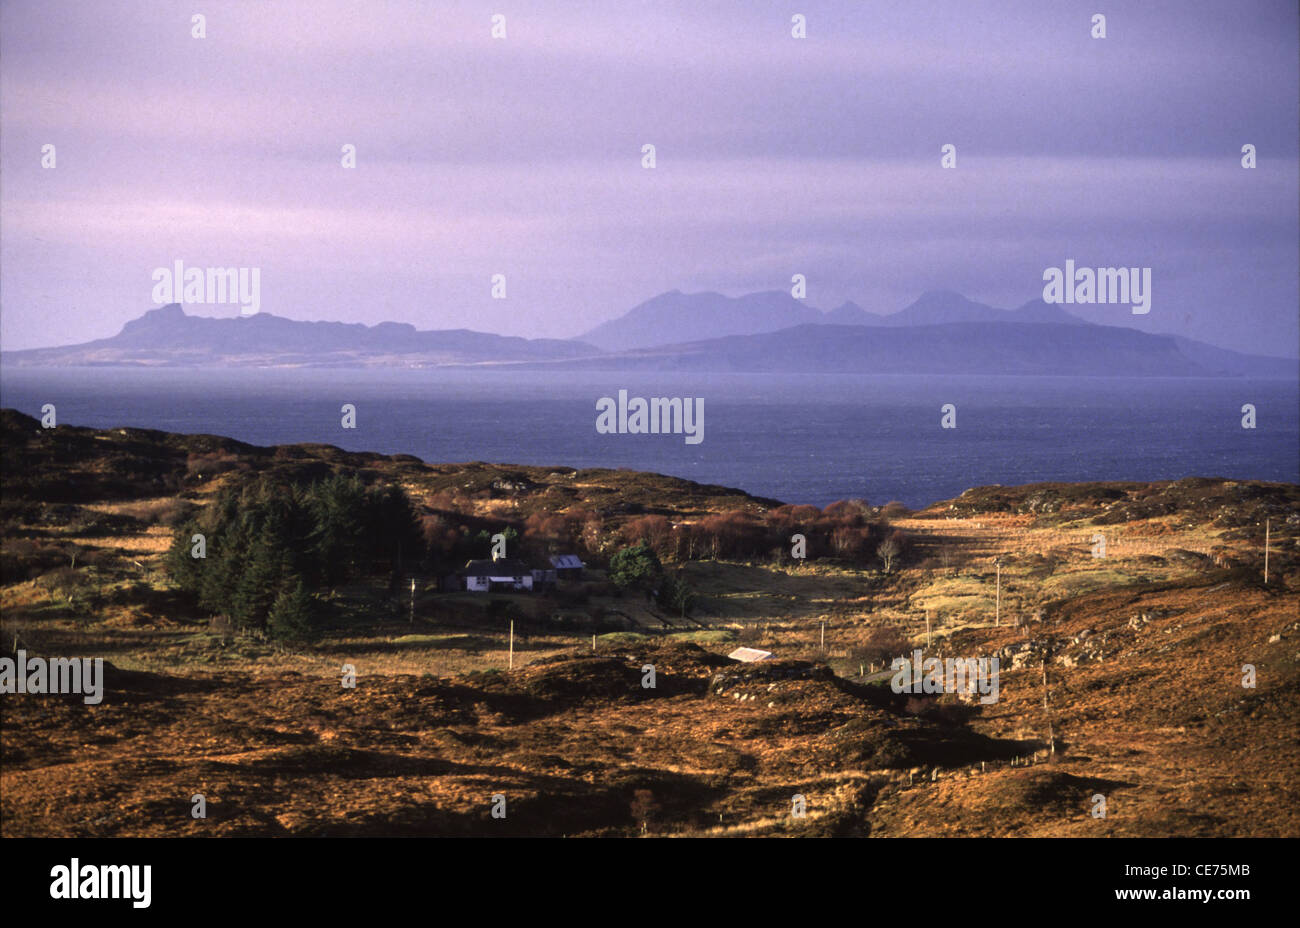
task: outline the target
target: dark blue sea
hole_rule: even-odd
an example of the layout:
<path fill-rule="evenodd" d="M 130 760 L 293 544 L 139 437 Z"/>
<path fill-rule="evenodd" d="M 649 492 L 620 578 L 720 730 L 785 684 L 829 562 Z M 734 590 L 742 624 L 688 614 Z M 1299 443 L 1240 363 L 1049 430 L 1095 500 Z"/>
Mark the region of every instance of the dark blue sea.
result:
<path fill-rule="evenodd" d="M 649 470 L 743 489 L 754 494 L 821 506 L 838 499 L 898 500 L 915 507 L 958 495 L 970 486 L 1045 481 L 1148 480 L 1203 476 L 1300 482 L 1300 382 L 1289 380 L 824 375 L 539 373 L 490 370 L 381 370 L 18 368 L 0 371 L 0 404 L 38 417 L 43 403 L 56 405 L 59 424 L 101 427 L 131 426 L 179 432 L 220 434 L 258 445 L 320 441 L 347 449 L 412 454 L 431 462 L 479 461 Z M 687 445 L 683 435 L 598 435 L 596 401 L 624 389 L 632 396 L 704 397 L 704 442 Z M 342 429 L 340 407 L 346 402 L 357 406 L 357 429 Z M 1243 429 L 1241 408 L 1248 403 L 1256 406 L 1257 428 Z M 943 404 L 956 406 L 956 429 L 940 428 Z"/>

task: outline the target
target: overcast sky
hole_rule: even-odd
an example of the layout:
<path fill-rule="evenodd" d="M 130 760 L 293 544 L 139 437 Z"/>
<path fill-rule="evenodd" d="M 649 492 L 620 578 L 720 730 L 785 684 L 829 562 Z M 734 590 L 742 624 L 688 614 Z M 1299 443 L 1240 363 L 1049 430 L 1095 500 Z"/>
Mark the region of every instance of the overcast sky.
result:
<path fill-rule="evenodd" d="M 826 310 L 850 299 L 875 312 L 896 312 L 927 289 L 953 289 L 992 305 L 1013 306 L 1040 295 L 1046 266 L 1151 266 L 1152 311 L 1140 318 L 1123 306 L 1072 307 L 1087 319 L 1186 335 L 1237 349 L 1294 357 L 1300 337 L 1297 257 L 1300 252 L 1300 14 L 1295 0 L 943 2 L 544 2 L 95 2 L 5 0 L 0 10 L 0 344 L 9 349 L 72 343 L 109 335 L 152 306 L 152 269 L 173 264 L 260 267 L 263 311 L 301 319 L 410 322 L 422 328 L 465 328 L 528 336 L 573 336 L 667 289 L 743 292 L 789 287 L 792 273 L 807 275 L 809 302 Z M 506 274 L 508 299 L 491 299 L 490 276 Z M 940 168 L 941 145 L 956 145 L 957 169 Z M 790 37 L 794 12 L 807 16 L 807 39 Z M 235 305 L 188 308 L 191 313 L 235 316 Z M 1258 168 L 1242 169 L 1241 146 L 1257 146 Z M 1106 14 L 1106 39 L 1091 38 L 1093 12 Z M 340 166 L 342 145 L 356 145 L 357 168 Z M 57 167 L 41 168 L 42 145 L 56 145 Z M 644 143 L 657 146 L 657 167 L 640 166 Z M 206 15 L 206 38 L 191 37 L 193 13 Z M 507 38 L 490 37 L 494 13 L 505 15 Z"/>

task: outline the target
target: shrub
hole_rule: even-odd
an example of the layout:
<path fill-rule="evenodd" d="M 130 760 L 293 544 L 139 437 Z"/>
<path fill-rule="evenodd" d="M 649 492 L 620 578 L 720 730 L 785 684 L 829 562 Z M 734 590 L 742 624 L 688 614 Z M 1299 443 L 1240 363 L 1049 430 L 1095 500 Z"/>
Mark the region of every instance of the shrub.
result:
<path fill-rule="evenodd" d="M 680 574 L 664 576 L 659 585 L 657 600 L 660 606 L 677 614 L 683 616 L 689 615 L 697 600 L 697 596 Z"/>
<path fill-rule="evenodd" d="M 90 582 L 83 571 L 78 571 L 70 567 L 61 567 L 41 575 L 37 580 L 37 585 L 51 594 L 63 599 L 69 605 L 73 605 L 77 599 L 85 594 L 90 588 Z"/>
<path fill-rule="evenodd" d="M 64 564 L 68 561 L 68 556 L 62 549 L 38 540 L 22 538 L 2 538 L 0 542 L 0 580 L 7 583 L 36 578 L 47 571 Z"/>
<path fill-rule="evenodd" d="M 629 812 L 634 821 L 639 821 L 642 833 L 647 833 L 651 822 L 661 810 L 661 806 L 655 799 L 652 791 L 645 789 L 636 789 L 629 805 Z"/>
<path fill-rule="evenodd" d="M 610 562 L 609 577 L 612 582 L 621 589 L 651 589 L 662 575 L 663 571 L 661 563 L 654 550 L 643 540 L 639 545 L 622 549 L 614 555 Z"/>
<path fill-rule="evenodd" d="M 191 453 L 187 456 L 187 473 L 199 479 L 204 479 L 235 470 L 248 470 L 251 465 L 241 461 L 237 455 L 230 452 L 217 450 L 218 451 Z"/>
<path fill-rule="evenodd" d="M 148 524 L 162 524 L 173 527 L 178 525 L 192 514 L 195 506 L 187 501 L 175 498 L 169 498 L 132 503 L 121 507 L 120 511 L 129 517 Z"/>
<path fill-rule="evenodd" d="M 659 557 L 666 557 L 674 553 L 675 545 L 672 525 L 668 519 L 661 515 L 646 515 L 630 521 L 623 527 L 623 538 L 630 544 L 644 543 L 653 549 Z"/>
<path fill-rule="evenodd" d="M 881 515 L 887 520 L 908 517 L 913 512 L 908 506 L 896 500 L 887 502 L 882 508 Z"/>
<path fill-rule="evenodd" d="M 869 633 L 861 650 L 862 657 L 869 662 L 888 664 L 893 658 L 907 656 L 912 648 L 907 637 L 895 626 L 878 626 Z"/>

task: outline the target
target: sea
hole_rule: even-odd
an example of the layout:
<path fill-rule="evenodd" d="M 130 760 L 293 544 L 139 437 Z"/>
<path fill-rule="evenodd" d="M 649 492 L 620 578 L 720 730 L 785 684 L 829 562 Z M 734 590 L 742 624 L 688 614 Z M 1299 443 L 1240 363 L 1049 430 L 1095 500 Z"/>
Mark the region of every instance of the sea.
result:
<path fill-rule="evenodd" d="M 1206 476 L 1300 483 L 1300 380 L 1077 377 L 545 372 L 474 368 L 404 369 L 174 368 L 0 368 L 0 404 L 40 418 L 43 405 L 54 404 L 59 425 L 130 427 L 222 435 L 259 445 L 320 441 L 349 450 L 412 454 L 432 463 L 477 461 L 552 466 L 624 468 L 663 473 L 788 502 L 822 506 L 839 499 L 865 499 L 874 505 L 896 500 L 914 508 L 951 498 L 974 486 L 1048 481 L 1159 480 Z M 703 398 L 703 441 L 692 445 L 683 434 L 600 434 L 596 426 L 600 398 L 617 399 L 621 390 L 629 397 Z M 343 428 L 343 404 L 355 406 L 355 428 Z M 1255 428 L 1243 428 L 1246 405 L 1254 407 Z"/>

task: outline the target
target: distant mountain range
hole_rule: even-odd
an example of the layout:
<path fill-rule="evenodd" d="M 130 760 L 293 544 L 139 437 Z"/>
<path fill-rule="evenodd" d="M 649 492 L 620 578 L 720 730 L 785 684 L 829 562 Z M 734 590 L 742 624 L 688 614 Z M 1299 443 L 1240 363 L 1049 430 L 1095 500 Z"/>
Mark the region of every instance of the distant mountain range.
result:
<path fill-rule="evenodd" d="M 756 335 L 739 335 L 568 361 L 565 368 L 749 372 L 826 373 L 1129 376 L 1296 376 L 1296 362 L 1246 356 L 1190 342 L 1212 363 L 1198 363 L 1183 349 L 1181 339 L 1110 326 L 1013 322 L 956 322 L 947 324 L 885 327 L 812 324 Z"/>
<path fill-rule="evenodd" d="M 180 304 L 168 304 L 127 323 L 117 336 L 71 346 L 0 353 L 4 363 L 26 366 L 49 366 L 123 364 L 152 366 L 223 365 L 325 366 L 432 365 L 562 359 L 597 354 L 595 347 L 574 340 L 528 339 L 487 334 L 464 329 L 422 331 L 409 324 L 389 322 L 373 325 L 299 321 L 264 313 L 238 317 L 216 318 L 187 315 Z"/>
<path fill-rule="evenodd" d="M 778 290 L 731 297 L 715 293 L 685 294 L 677 290 L 659 295 L 576 339 L 523 339 L 463 330 L 418 330 L 408 324 L 388 322 L 374 325 L 295 321 L 263 312 L 247 317 L 213 318 L 187 315 L 177 303 L 153 310 L 126 324 L 117 336 L 65 347 L 2 352 L 0 362 L 16 366 L 119 365 L 166 366 L 394 366 L 499 365 L 519 369 L 656 370 L 926 374 L 1045 374 L 1115 376 L 1221 376 L 1300 377 L 1300 364 L 1294 360 L 1246 355 L 1176 336 L 1148 334 L 1131 328 L 1095 325 L 1037 299 L 1013 310 L 996 309 L 947 290 L 927 293 L 898 313 L 880 316 L 849 302 L 825 313 Z"/>
<path fill-rule="evenodd" d="M 731 336 L 761 334 L 805 324 L 900 327 L 954 323 L 1006 322 L 1086 325 L 1090 323 L 1037 299 L 1015 310 L 1003 310 L 972 301 L 952 291 L 929 291 L 905 309 L 890 315 L 870 313 L 850 301 L 826 313 L 796 299 L 785 291 L 765 291 L 733 298 L 711 292 L 688 294 L 675 290 L 660 295 L 583 334 L 580 339 L 608 351 L 620 351 Z"/>

